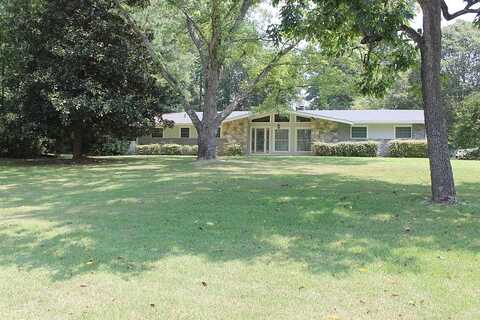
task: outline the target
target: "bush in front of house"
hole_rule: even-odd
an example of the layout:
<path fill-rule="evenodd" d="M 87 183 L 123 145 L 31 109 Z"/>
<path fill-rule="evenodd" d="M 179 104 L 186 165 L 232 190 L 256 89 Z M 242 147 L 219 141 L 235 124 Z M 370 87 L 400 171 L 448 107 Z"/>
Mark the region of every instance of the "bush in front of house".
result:
<path fill-rule="evenodd" d="M 152 144 L 148 145 L 137 145 L 136 148 L 136 153 L 140 155 L 160 155 L 161 153 L 161 149 L 162 149 L 160 144 Z"/>
<path fill-rule="evenodd" d="M 198 146 L 196 145 L 181 145 L 181 154 L 184 155 L 197 155 L 198 153 Z"/>
<path fill-rule="evenodd" d="M 427 144 L 426 140 L 394 140 L 389 143 L 389 153 L 390 157 L 416 158 L 424 158 L 428 157 Z"/>
<path fill-rule="evenodd" d="M 225 156 L 240 156 L 244 154 L 244 149 L 241 144 L 226 144 L 224 148 L 224 152 L 223 152 Z"/>
<path fill-rule="evenodd" d="M 101 156 L 106 156 L 123 155 L 127 154 L 129 148 L 130 142 L 128 141 L 117 139 L 111 139 L 110 141 L 97 143 L 90 147 L 88 154 L 92 155 Z"/>
<path fill-rule="evenodd" d="M 320 156 L 334 156 L 357 157 L 376 157 L 378 150 L 378 143 L 370 141 L 365 142 L 351 142 L 331 143 L 315 142 L 312 144 L 312 148 L 315 155 Z"/>
<path fill-rule="evenodd" d="M 475 148 L 477 149 L 465 149 L 457 150 L 455 157 L 460 160 L 480 160 L 480 148 Z"/>
<path fill-rule="evenodd" d="M 198 146 L 194 145 L 165 144 L 161 145 L 162 144 L 152 144 L 148 145 L 137 145 L 136 150 L 137 155 L 197 155 L 198 151 Z"/>

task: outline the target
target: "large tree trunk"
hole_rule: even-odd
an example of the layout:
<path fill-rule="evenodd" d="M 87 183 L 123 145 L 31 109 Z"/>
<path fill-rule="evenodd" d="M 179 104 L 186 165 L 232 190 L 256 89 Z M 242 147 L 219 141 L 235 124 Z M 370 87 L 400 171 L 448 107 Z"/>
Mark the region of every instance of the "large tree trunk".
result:
<path fill-rule="evenodd" d="M 211 127 L 209 128 L 202 128 L 198 133 L 198 153 L 197 160 L 212 160 L 216 159 L 216 151 L 217 143 L 216 132 L 216 128 Z"/>
<path fill-rule="evenodd" d="M 78 160 L 82 158 L 83 156 L 83 132 L 82 128 L 79 124 L 75 124 L 73 130 L 73 138 L 72 136 L 73 142 L 72 148 L 73 158 L 74 160 Z"/>
<path fill-rule="evenodd" d="M 454 180 L 448 147 L 448 140 L 445 113 L 441 104 L 441 82 L 440 78 L 441 48 L 441 0 L 425 0 L 420 2 L 423 13 L 423 42 L 420 46 L 421 52 L 421 63 L 422 89 L 424 108 L 430 166 L 431 178 L 432 199 L 434 202 L 447 203 L 454 202 L 456 196 Z"/>

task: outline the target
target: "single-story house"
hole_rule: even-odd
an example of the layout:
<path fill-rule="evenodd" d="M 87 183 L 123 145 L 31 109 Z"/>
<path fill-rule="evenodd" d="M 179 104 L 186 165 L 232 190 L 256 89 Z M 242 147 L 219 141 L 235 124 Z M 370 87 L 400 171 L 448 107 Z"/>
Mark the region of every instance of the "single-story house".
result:
<path fill-rule="evenodd" d="M 422 110 L 296 110 L 286 114 L 273 113 L 269 114 L 257 114 L 247 111 L 237 111 L 228 116 L 222 123 L 218 133 L 218 148 L 220 154 L 226 144 L 240 144 L 246 154 L 307 154 L 312 152 L 312 142 L 335 142 L 372 140 L 384 143 L 394 139 L 426 139 L 424 120 L 424 114 Z M 188 115 L 184 112 L 164 114 L 162 118 L 175 122 L 173 127 L 158 127 L 152 130 L 150 135 L 137 138 L 137 144 L 186 144 L 193 145 L 197 144 L 197 132 Z M 203 113 L 197 113 L 200 119 Z"/>

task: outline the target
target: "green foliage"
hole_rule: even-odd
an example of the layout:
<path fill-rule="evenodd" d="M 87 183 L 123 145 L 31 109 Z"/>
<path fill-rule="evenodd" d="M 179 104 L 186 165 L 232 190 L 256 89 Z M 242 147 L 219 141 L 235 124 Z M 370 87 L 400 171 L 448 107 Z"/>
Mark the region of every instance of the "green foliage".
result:
<path fill-rule="evenodd" d="M 326 54 L 331 56 L 348 55 L 355 51 L 361 55 L 363 64 L 362 81 L 358 82 L 359 90 L 363 93 L 367 93 L 381 96 L 394 82 L 399 71 L 404 71 L 415 62 L 416 56 L 415 48 L 410 41 L 406 41 L 406 35 L 400 32 L 402 25 L 409 25 L 409 20 L 414 17 L 415 7 L 412 0 L 403 0 L 385 1 L 381 0 L 367 1 L 349 1 L 345 0 L 333 1 L 289 1 L 281 7 L 282 23 L 280 29 L 281 35 L 293 36 L 318 42 Z"/>
<path fill-rule="evenodd" d="M 463 148 L 474 148 L 480 146 L 480 91 L 467 97 L 459 106 L 456 111 L 455 118 L 454 136 L 455 146 Z"/>
<path fill-rule="evenodd" d="M 456 156 L 457 159 L 462 160 L 480 160 L 480 148 L 477 148 L 473 149 L 466 149 L 457 151 Z"/>
<path fill-rule="evenodd" d="M 106 156 L 123 155 L 127 154 L 129 148 L 130 142 L 125 140 L 117 139 L 109 139 L 104 142 L 98 142 L 92 145 L 87 153 L 91 155 L 100 156 Z"/>
<path fill-rule="evenodd" d="M 136 149 L 136 153 L 140 155 L 197 155 L 198 151 L 198 146 L 194 145 L 165 144 L 152 144 L 148 145 L 137 145 Z"/>
<path fill-rule="evenodd" d="M 389 157 L 412 158 L 424 158 L 428 157 L 427 142 L 424 140 L 396 140 L 389 142 Z"/>
<path fill-rule="evenodd" d="M 229 156 L 240 156 L 244 154 L 244 149 L 242 145 L 240 144 L 226 144 L 224 148 L 224 155 Z"/>
<path fill-rule="evenodd" d="M 118 4 L 109 0 L 40 0 L 8 2 L 0 21 L 3 39 L 2 48 L 8 52 L 8 68 L 2 79 L 5 107 L 0 110 L 0 117 L 5 117 L 5 110 L 16 115 L 16 126 L 31 129 L 38 136 L 53 139 L 70 139 L 74 130 L 78 135 L 83 135 L 83 140 L 95 142 L 97 137 L 108 135 L 121 138 L 127 138 L 137 136 L 149 127 L 172 95 L 160 85 L 152 75 L 153 66 L 141 34 L 123 19 Z M 138 1 L 128 1 L 132 5 Z"/>
<path fill-rule="evenodd" d="M 136 153 L 140 155 L 160 155 L 162 150 L 161 149 L 161 145 L 159 144 L 153 144 L 149 145 L 137 145 L 136 148 Z"/>
<path fill-rule="evenodd" d="M 442 41 L 442 74 L 445 79 L 443 88 L 445 96 L 451 97 L 457 102 L 463 100 L 464 98 L 480 88 L 480 29 L 474 26 L 469 22 L 460 20 L 455 23 L 442 29 L 443 38 Z"/>
<path fill-rule="evenodd" d="M 312 144 L 312 148 L 315 155 L 320 156 L 333 156 L 356 157 L 376 157 L 378 150 L 378 143 L 370 141 L 365 142 L 351 142 L 331 143 L 315 142 Z"/>

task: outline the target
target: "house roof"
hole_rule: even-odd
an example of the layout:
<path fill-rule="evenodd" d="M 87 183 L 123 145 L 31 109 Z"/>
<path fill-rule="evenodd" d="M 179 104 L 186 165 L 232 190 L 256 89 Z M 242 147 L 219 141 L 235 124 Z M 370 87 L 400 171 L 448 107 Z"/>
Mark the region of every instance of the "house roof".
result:
<path fill-rule="evenodd" d="M 423 110 L 385 110 L 309 110 L 293 111 L 293 113 L 302 116 L 315 118 L 350 124 L 424 124 L 424 115 Z M 192 123 L 188 115 L 184 112 L 180 112 L 176 113 L 163 114 L 163 118 L 174 122 L 177 124 L 192 124 Z M 246 118 L 253 116 L 253 113 L 246 111 L 233 111 L 225 120 L 225 122 Z M 201 112 L 197 112 L 197 116 L 201 119 L 203 114 Z"/>
<path fill-rule="evenodd" d="M 179 112 L 175 113 L 171 113 L 163 114 L 163 119 L 172 121 L 176 124 L 192 124 L 192 122 L 190 118 L 186 112 Z M 226 121 L 230 121 L 238 119 L 245 118 L 250 116 L 250 112 L 246 111 L 234 111 L 224 120 Z M 196 112 L 196 113 L 200 120 L 202 120 L 203 114 L 202 112 Z"/>
<path fill-rule="evenodd" d="M 310 110 L 298 111 L 296 112 L 301 113 L 315 117 L 321 117 L 343 120 L 356 124 L 382 123 L 389 124 L 424 124 L 424 114 L 423 110 L 385 110 L 380 110 Z"/>

